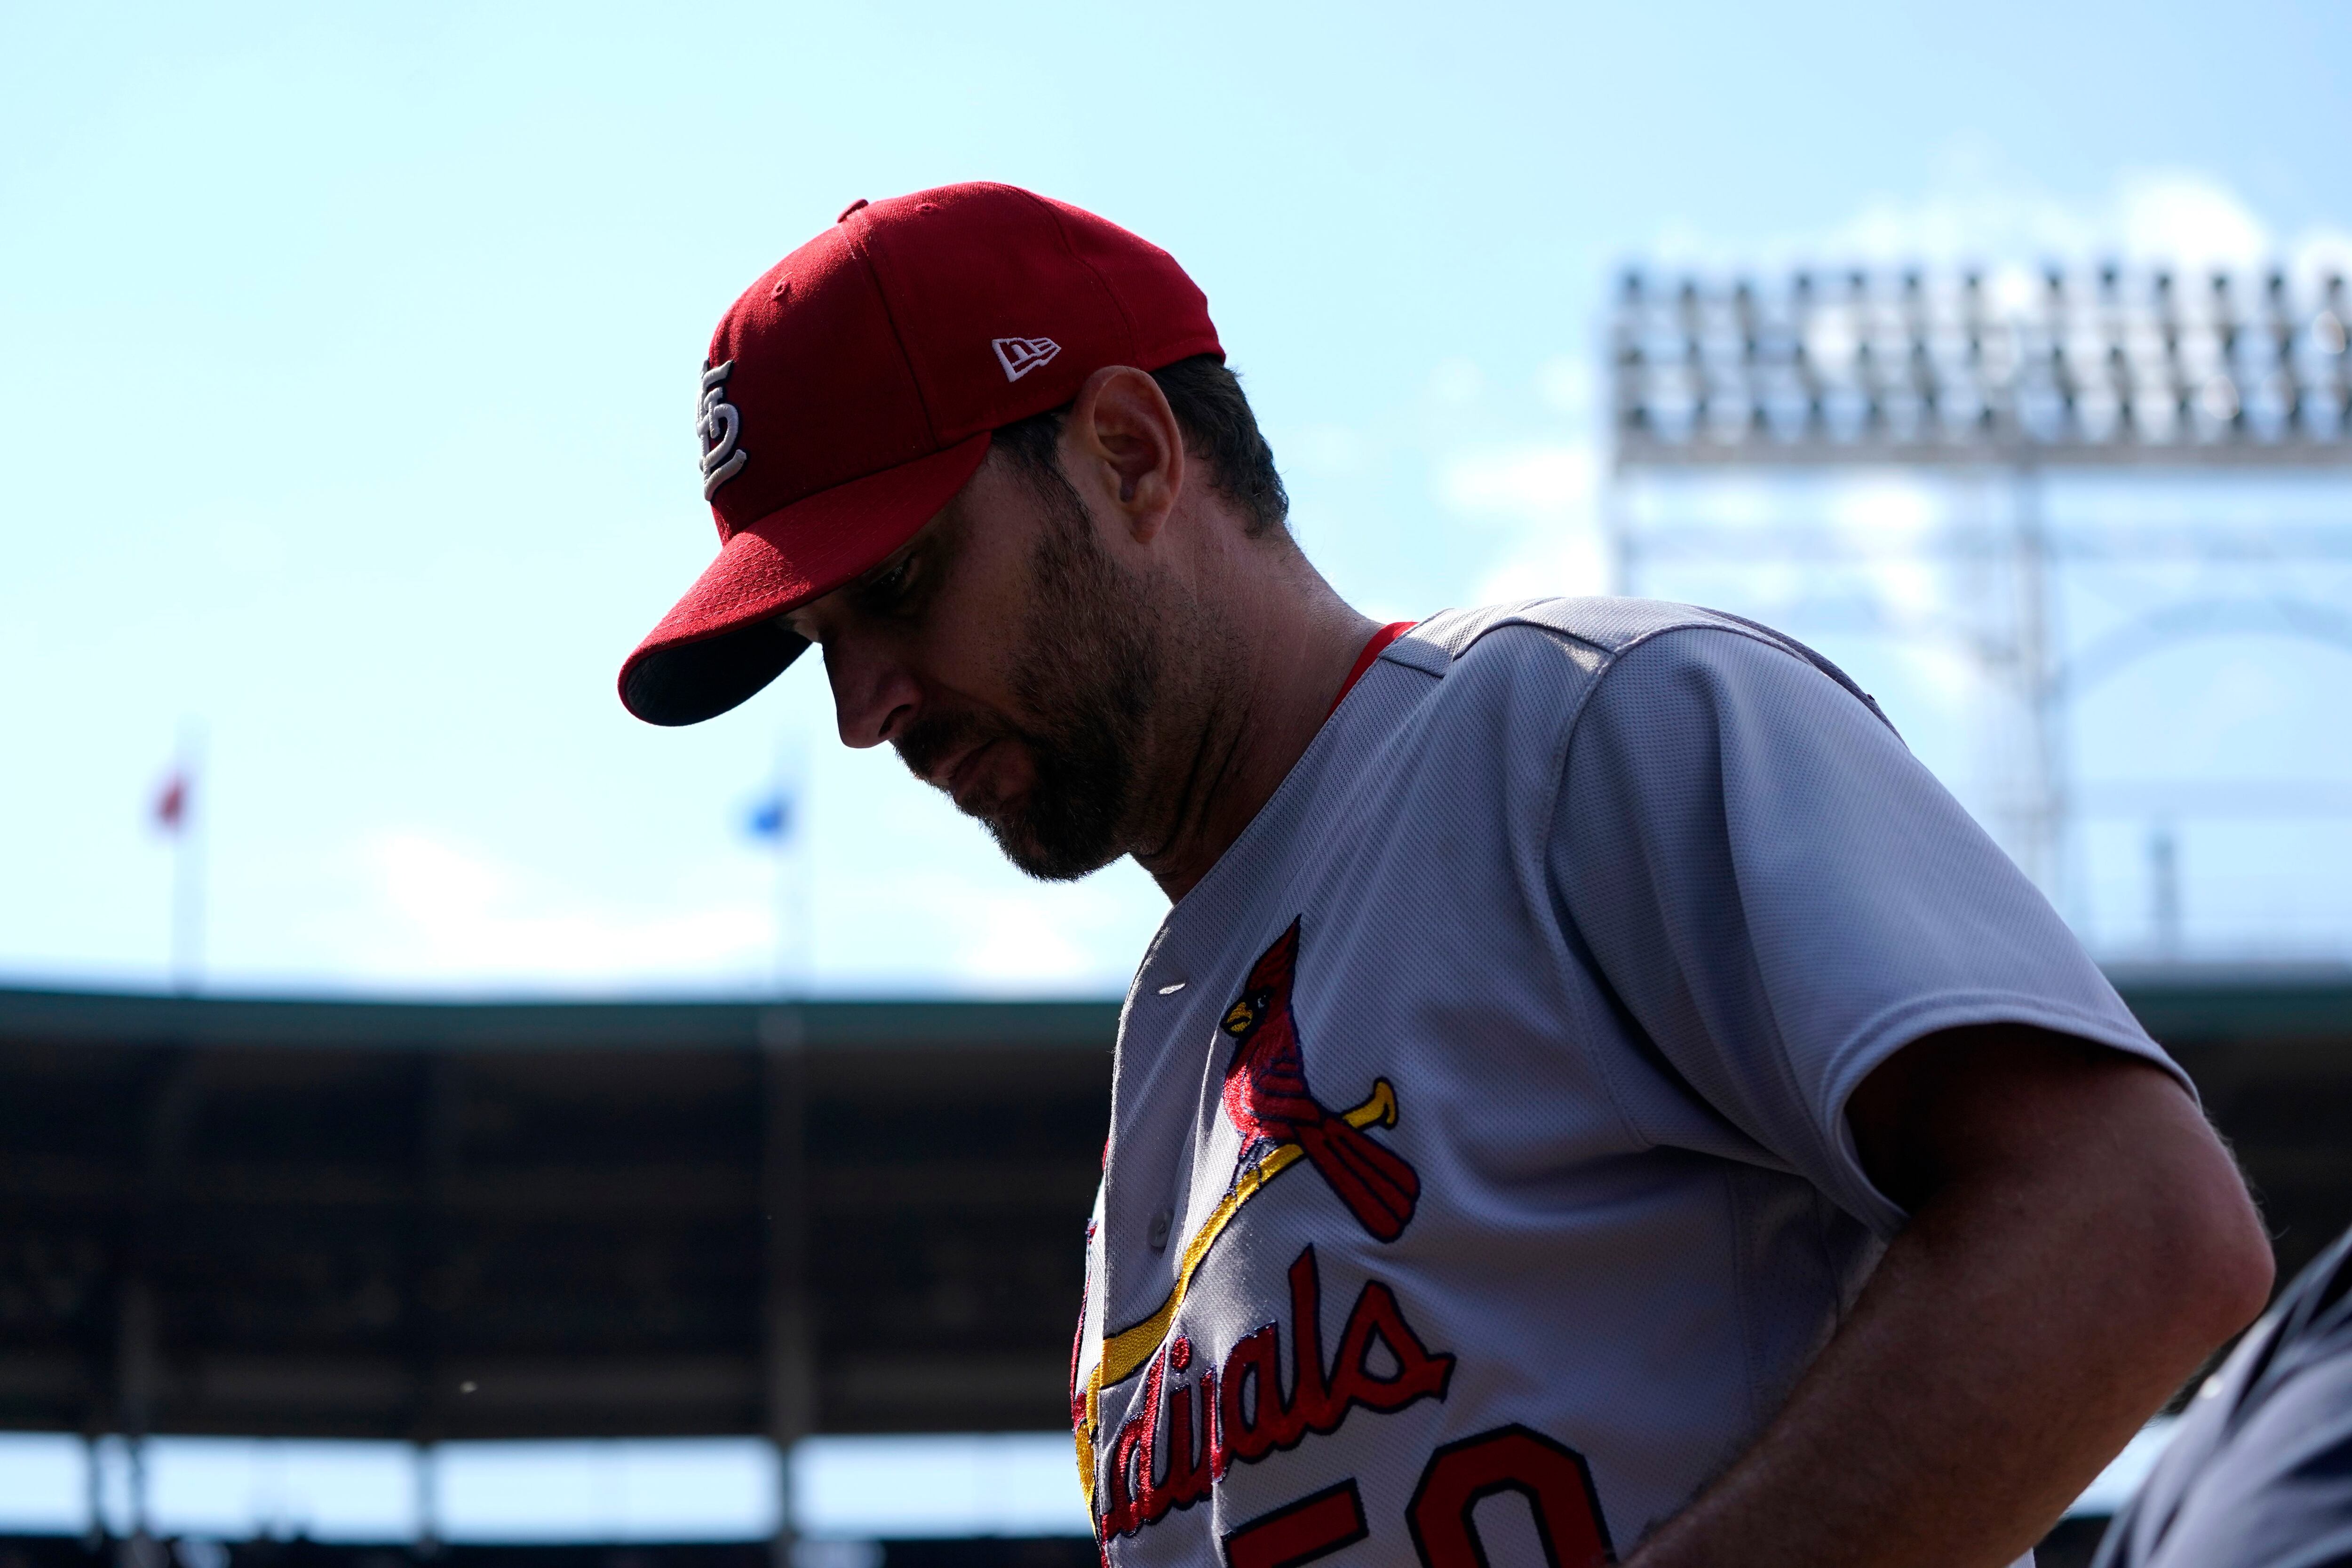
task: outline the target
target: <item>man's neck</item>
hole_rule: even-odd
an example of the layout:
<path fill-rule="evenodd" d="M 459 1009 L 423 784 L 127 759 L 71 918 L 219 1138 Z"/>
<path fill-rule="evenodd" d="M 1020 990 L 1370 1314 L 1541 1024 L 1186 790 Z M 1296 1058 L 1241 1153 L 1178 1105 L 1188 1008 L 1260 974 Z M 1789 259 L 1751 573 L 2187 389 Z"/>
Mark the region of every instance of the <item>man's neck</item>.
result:
<path fill-rule="evenodd" d="M 1231 606 L 1242 633 L 1219 665 L 1202 671 L 1208 692 L 1181 780 L 1171 790 L 1171 830 L 1158 847 L 1134 856 L 1173 902 L 1182 900 L 1243 833 L 1313 741 L 1376 624 L 1347 605 L 1302 557 L 1292 555 L 1280 572 L 1258 574 L 1235 596 L 1244 602 Z"/>

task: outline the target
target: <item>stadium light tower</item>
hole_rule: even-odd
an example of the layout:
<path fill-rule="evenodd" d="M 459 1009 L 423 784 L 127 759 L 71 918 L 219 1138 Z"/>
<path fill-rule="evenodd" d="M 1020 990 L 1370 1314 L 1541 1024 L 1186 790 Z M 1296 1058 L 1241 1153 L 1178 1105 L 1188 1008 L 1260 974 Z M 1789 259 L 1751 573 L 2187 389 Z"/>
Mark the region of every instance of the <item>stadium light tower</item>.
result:
<path fill-rule="evenodd" d="M 2346 350 L 2352 309 L 2342 276 L 2203 274 L 2107 264 L 2094 268 L 1798 271 L 1779 279 L 1625 273 L 1608 322 L 1612 435 L 1616 475 L 1893 468 L 1992 483 L 2008 496 L 2003 526 L 1937 540 L 1938 552 L 2005 565 L 2010 603 L 1998 628 L 1975 627 L 1961 640 L 2027 720 L 2029 740 L 1996 828 L 2029 875 L 2056 897 L 2071 808 L 2064 719 L 2086 655 L 2066 658 L 2056 623 L 2055 577 L 2062 553 L 2110 559 L 2243 557 L 2243 542 L 2214 529 L 2071 531 L 2062 549 L 2044 518 L 2042 476 L 2051 470 L 2338 468 L 2352 475 L 2352 397 Z M 1703 555 L 1796 565 L 1855 559 L 1853 540 L 1830 531 L 1738 531 L 1661 523 L 1618 501 L 1608 511 L 1618 589 L 1638 594 L 1645 568 L 1662 557 Z M 2128 629 L 2142 645 L 2246 618 L 2247 602 L 2209 600 Z M 2352 646 L 2352 617 L 2326 605 L 2270 600 L 2285 629 Z M 2316 536 L 2266 544 L 2265 559 L 2304 551 L 2352 559 L 2352 543 Z"/>

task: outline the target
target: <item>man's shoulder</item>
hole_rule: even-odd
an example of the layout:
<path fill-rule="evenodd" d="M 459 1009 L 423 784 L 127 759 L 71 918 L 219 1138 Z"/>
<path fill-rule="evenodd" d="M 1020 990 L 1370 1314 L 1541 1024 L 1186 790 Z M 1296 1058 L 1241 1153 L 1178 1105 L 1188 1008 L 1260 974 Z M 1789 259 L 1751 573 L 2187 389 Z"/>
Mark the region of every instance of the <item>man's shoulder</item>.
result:
<path fill-rule="evenodd" d="M 1763 658 L 1777 665 L 1782 658 L 1812 668 L 1885 721 L 1875 702 L 1834 664 L 1797 640 L 1764 625 L 1731 614 L 1678 603 L 1619 597 L 1560 597 L 1440 612 L 1398 638 L 1385 656 L 1438 677 L 1460 698 L 1496 684 L 1516 689 L 1530 680 L 1567 700 L 1572 710 L 1611 668 L 1636 649 L 1647 649 L 1644 658 L 1664 658 L 1675 668 Z M 1730 634 L 1691 637 L 1684 633 Z"/>
<path fill-rule="evenodd" d="M 1643 599 L 1594 596 L 1535 599 L 1440 613 L 1417 625 L 1401 639 L 1443 654 L 1449 662 L 1471 657 L 1540 657 L 1537 650 L 1547 645 L 1558 647 L 1580 663 L 1591 664 L 1591 658 L 1579 658 L 1579 647 L 1607 660 L 1662 634 L 1683 629 L 1709 628 L 1777 639 L 1777 635 L 1738 617 L 1688 605 Z M 1507 636 L 1515 630 L 1531 635 Z"/>
<path fill-rule="evenodd" d="M 1795 654 L 1802 650 L 1769 629 L 1718 612 L 1671 602 L 1612 597 L 1560 597 L 1443 611 L 1418 624 L 1393 642 L 1383 657 L 1440 678 L 1444 701 L 1476 700 L 1473 693 L 1536 688 L 1571 700 L 1587 691 L 1622 657 L 1649 644 L 1704 660 L 1710 639 L 1668 636 L 1688 631 L 1727 632 Z"/>
<path fill-rule="evenodd" d="M 1541 745 L 1576 725 L 1602 679 L 1622 656 L 1639 647 L 1694 640 L 1664 636 L 1686 629 L 1709 628 L 1749 634 L 1733 618 L 1687 605 L 1644 600 L 1593 597 L 1541 599 L 1439 612 L 1397 637 L 1380 657 L 1433 678 L 1414 704 L 1429 721 L 1443 728 L 1490 731 L 1500 724 L 1518 743 Z"/>

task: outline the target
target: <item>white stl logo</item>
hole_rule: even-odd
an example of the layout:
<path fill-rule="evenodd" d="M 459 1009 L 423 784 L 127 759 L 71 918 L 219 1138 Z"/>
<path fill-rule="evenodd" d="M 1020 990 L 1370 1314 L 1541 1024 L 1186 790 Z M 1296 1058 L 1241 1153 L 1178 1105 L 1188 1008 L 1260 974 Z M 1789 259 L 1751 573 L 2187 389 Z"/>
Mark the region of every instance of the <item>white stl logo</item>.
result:
<path fill-rule="evenodd" d="M 1061 352 L 1058 344 L 1049 338 L 1034 337 L 1031 338 L 1000 338 L 992 341 L 992 346 L 1009 381 L 1017 381 L 1030 372 L 1048 363 Z"/>
<path fill-rule="evenodd" d="M 732 359 L 703 373 L 697 426 L 701 447 L 700 468 L 705 477 L 704 496 L 708 501 L 718 488 L 744 468 L 748 455 L 737 446 L 740 426 L 740 413 L 734 405 L 723 400 L 724 385 L 733 368 Z"/>

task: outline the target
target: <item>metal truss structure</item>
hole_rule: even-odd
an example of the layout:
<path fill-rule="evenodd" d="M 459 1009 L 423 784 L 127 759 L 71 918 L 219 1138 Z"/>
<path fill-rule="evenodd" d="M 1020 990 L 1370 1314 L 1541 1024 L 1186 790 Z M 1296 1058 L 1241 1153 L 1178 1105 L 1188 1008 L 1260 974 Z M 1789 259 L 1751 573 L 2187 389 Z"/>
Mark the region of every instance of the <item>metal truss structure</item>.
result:
<path fill-rule="evenodd" d="M 2187 637 L 2265 631 L 2352 649 L 2352 611 L 2310 567 L 2352 566 L 2352 531 L 2336 523 L 2112 521 L 2053 525 L 2045 491 L 2051 474 L 2352 477 L 2352 304 L 2343 276 L 2202 274 L 2108 265 L 2094 268 L 1798 272 L 1780 279 L 1625 274 L 1608 321 L 1609 416 L 1617 483 L 1608 515 L 1619 592 L 1642 593 L 1663 566 L 1699 560 L 1827 576 L 1895 553 L 1996 586 L 1961 623 L 1937 627 L 2005 697 L 2023 742 L 2007 749 L 1990 826 L 2035 881 L 2063 903 L 2071 823 L 2085 803 L 2071 784 L 2069 715 L 2083 690 L 2143 654 Z M 1699 508 L 1628 504 L 1644 480 L 1903 469 L 1963 499 L 1969 520 L 1905 537 L 1865 539 L 1832 527 L 1727 528 Z M 2060 620 L 2069 577 L 2162 564 L 2189 570 L 2193 588 L 2071 646 Z M 2341 791 L 2271 791 L 2283 809 L 2352 812 L 2352 784 Z M 1835 630 L 1897 631 L 1889 618 L 1848 595 Z M 2170 847 L 2151 843 L 2159 875 L 2168 874 Z"/>

